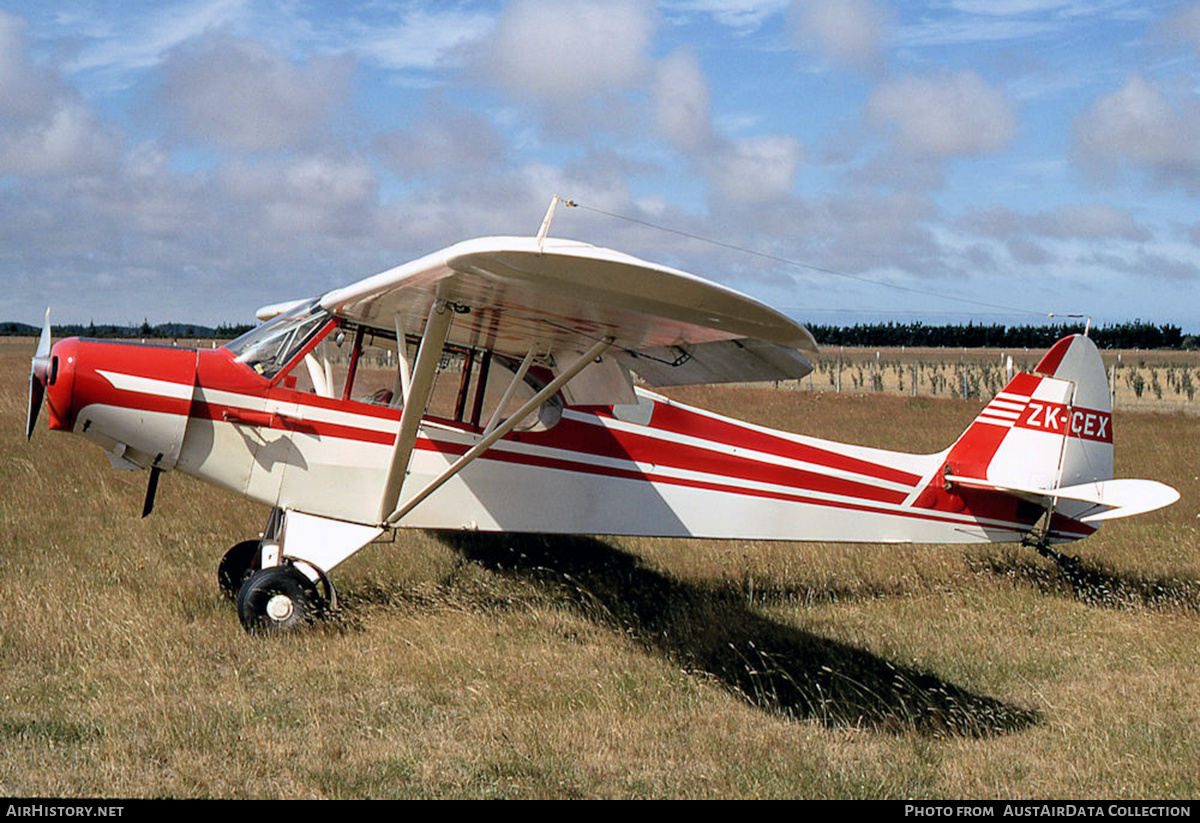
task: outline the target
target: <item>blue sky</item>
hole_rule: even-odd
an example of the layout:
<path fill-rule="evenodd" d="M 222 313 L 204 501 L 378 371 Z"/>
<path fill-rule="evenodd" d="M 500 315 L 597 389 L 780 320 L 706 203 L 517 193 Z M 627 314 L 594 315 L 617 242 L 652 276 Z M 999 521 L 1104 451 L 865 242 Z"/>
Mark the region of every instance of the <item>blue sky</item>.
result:
<path fill-rule="evenodd" d="M 48 304 L 59 322 L 246 322 L 260 304 L 314 295 L 468 237 L 535 233 L 552 195 L 574 199 L 582 208 L 558 210 L 552 233 L 615 248 L 718 280 L 813 322 L 901 321 L 1031 323 L 1053 312 L 1091 314 L 1097 323 L 1142 319 L 1200 329 L 1200 3 L 1123 0 L 774 0 L 515 0 L 507 2 L 236 0 L 0 2 L 0 318 L 36 323 Z"/>

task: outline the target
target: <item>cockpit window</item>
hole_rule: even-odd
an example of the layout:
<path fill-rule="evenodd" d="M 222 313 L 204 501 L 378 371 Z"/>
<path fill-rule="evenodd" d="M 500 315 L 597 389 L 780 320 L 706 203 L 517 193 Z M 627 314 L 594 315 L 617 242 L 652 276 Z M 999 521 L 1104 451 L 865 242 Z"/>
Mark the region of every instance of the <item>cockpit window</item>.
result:
<path fill-rule="evenodd" d="M 238 361 L 244 363 L 266 378 L 273 379 L 325 326 L 331 317 L 315 300 L 301 305 L 276 317 L 227 344 L 226 348 L 232 352 Z"/>
<path fill-rule="evenodd" d="M 393 332 L 339 321 L 337 330 L 317 339 L 335 321 L 315 300 L 287 311 L 226 345 L 237 359 L 271 381 L 279 380 L 284 388 L 332 399 L 401 408 L 406 368 L 410 368 L 418 353 L 420 340 L 404 339 L 399 346 Z M 443 351 L 424 410 L 427 417 L 460 423 L 483 430 L 512 416 L 552 379 L 552 372 L 536 362 L 518 382 L 515 375 L 521 371 L 519 360 L 496 353 L 448 344 Z M 562 417 L 564 402 L 561 395 L 554 395 L 526 414 L 514 428 L 519 432 L 538 432 L 554 427 Z"/>

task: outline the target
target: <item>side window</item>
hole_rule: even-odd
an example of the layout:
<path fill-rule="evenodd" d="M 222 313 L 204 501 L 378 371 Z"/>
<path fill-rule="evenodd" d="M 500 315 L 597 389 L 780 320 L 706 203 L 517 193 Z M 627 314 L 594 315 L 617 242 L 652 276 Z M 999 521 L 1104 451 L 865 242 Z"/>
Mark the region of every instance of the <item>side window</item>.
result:
<path fill-rule="evenodd" d="M 348 399 L 380 405 L 399 405 L 401 393 L 395 338 L 352 327 L 342 327 L 328 334 L 304 357 L 296 362 L 282 380 L 284 387 L 298 391 L 335 399 Z"/>
<path fill-rule="evenodd" d="M 387 406 L 400 407 L 402 395 L 397 343 L 395 337 L 367 330 L 362 333 L 352 384 L 348 394 L 341 395 L 355 401 Z M 408 363 L 412 363 L 414 352 L 412 347 L 406 344 Z"/>
<path fill-rule="evenodd" d="M 551 378 L 549 372 L 536 366 L 529 369 L 521 382 L 516 385 L 508 398 L 504 397 L 520 367 L 520 361 L 494 354 L 487 377 L 478 425 L 484 428 L 495 415 L 498 423 L 508 418 L 547 384 Z M 515 431 L 541 431 L 549 429 L 558 423 L 562 416 L 563 402 L 561 396 L 556 394 L 519 422 Z M 503 400 L 504 404 L 497 417 L 496 411 Z"/>
<path fill-rule="evenodd" d="M 325 397 L 341 398 L 353 349 L 353 336 L 348 334 L 342 329 L 336 329 L 319 342 L 304 358 L 297 362 L 283 379 L 283 385 L 288 388 Z"/>
<path fill-rule="evenodd" d="M 434 384 L 426 409 L 429 416 L 462 422 L 470 422 L 472 390 L 479 362 L 479 355 L 473 350 L 447 347 L 442 354 Z"/>
<path fill-rule="evenodd" d="M 402 407 L 401 369 L 395 336 L 379 330 L 344 326 L 327 335 L 311 352 L 297 362 L 283 379 L 285 387 L 322 396 L 397 408 Z M 494 417 L 497 425 L 516 412 L 552 379 L 550 371 L 535 365 L 528 370 L 521 381 L 513 383 L 521 362 L 505 356 L 450 345 L 444 351 L 425 412 L 431 417 L 456 421 L 484 429 Z M 525 416 L 516 427 L 516 431 L 539 431 L 551 428 L 562 418 L 563 400 L 558 394 Z M 404 349 L 410 369 L 417 355 L 417 342 L 405 340 Z"/>

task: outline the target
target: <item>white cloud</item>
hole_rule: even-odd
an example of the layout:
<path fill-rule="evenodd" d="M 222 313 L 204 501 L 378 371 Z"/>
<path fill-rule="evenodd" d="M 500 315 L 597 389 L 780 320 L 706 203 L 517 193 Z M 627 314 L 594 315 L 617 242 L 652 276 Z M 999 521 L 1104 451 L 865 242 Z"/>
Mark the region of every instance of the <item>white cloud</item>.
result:
<path fill-rule="evenodd" d="M 963 226 L 991 237 L 1002 238 L 1026 235 L 1054 239 L 1062 239 L 1147 241 L 1151 238 L 1150 232 L 1134 218 L 1131 212 L 1100 203 L 1067 205 L 1051 211 L 1026 214 L 1007 208 L 998 206 L 976 211 L 962 221 Z"/>
<path fill-rule="evenodd" d="M 1200 233 L 1177 192 L 1146 193 L 1141 211 L 1089 201 L 1075 190 L 1069 167 L 1042 174 L 1020 169 L 1061 163 L 1065 118 L 1087 104 L 1020 91 L 1020 83 L 1049 82 L 1097 101 L 1076 123 L 1078 158 L 1200 191 L 1200 160 L 1185 138 L 1200 133 L 1191 57 L 1200 5 L 1192 0 L 1174 16 L 1157 8 L 1176 41 L 1145 79 L 1101 99 L 1163 43 L 1133 0 L 945 0 L 915 8 L 877 0 L 658 0 L 511 0 L 505 3 L 374 0 L 338 7 L 284 0 L 145 0 L 109 7 L 86 0 L 41 7 L 28 3 L 30 26 L 0 11 L 0 270 L 2 318 L 37 318 L 48 301 L 71 320 L 246 320 L 255 305 L 324 290 L 471 235 L 535 232 L 552 194 L 564 194 L 588 206 L 834 269 L 952 290 L 951 277 L 970 293 L 1007 288 L 1028 269 L 1046 285 L 1109 260 L 1106 277 L 1123 285 L 1096 298 L 1148 317 L 1148 300 L 1194 324 L 1195 309 L 1137 286 L 1153 266 L 1185 276 Z M 820 298 L 798 298 L 792 270 L 582 209 L 560 209 L 553 230 L 758 289 L 778 289 L 779 303 L 861 307 L 859 292 L 887 308 L 928 308 L 923 298 L 902 307 L 892 294 L 801 271 L 797 279 L 821 284 Z M 828 65 L 879 71 L 890 61 L 919 76 L 823 77 L 795 71 L 796 55 L 776 50 L 793 34 Z M 976 185 L 995 165 L 945 160 L 997 151 L 1014 138 L 1018 110 L 1040 118 L 996 185 Z M 1069 42 L 1050 40 L 1079 21 L 1095 26 Z M 949 202 L 975 207 L 958 221 L 941 210 Z M 814 173 L 805 166 L 820 145 L 833 145 Z M 1163 245 L 1163 231 L 1175 231 L 1176 248 Z M 946 64 L 943 76 L 920 67 Z"/>
<path fill-rule="evenodd" d="M 656 23 L 653 7 L 643 0 L 517 0 L 505 10 L 488 45 L 482 67 L 489 81 L 511 94 L 541 102 L 572 103 L 604 92 L 628 88 L 638 83 L 651 67 L 648 54 Z"/>
<path fill-rule="evenodd" d="M 256 41 L 217 32 L 183 46 L 168 57 L 161 94 L 165 110 L 174 121 L 178 135 L 185 140 L 198 138 L 232 149 L 260 151 L 291 147 L 324 126 L 333 110 L 347 98 L 353 66 L 347 58 L 318 58 L 301 67 Z"/>
<path fill-rule="evenodd" d="M 1009 242 L 1030 242 L 1030 238 L 1049 240 L 1084 240 L 1093 246 L 1097 242 L 1109 242 L 1114 245 L 1123 242 L 1145 242 L 1152 239 L 1152 234 L 1127 211 L 1102 203 L 1090 203 L 1079 205 L 1067 205 L 1051 211 L 1040 211 L 1035 214 L 1027 214 L 1000 206 L 974 211 L 959 221 L 960 226 L 970 232 Z"/>
<path fill-rule="evenodd" d="M 88 108 L 73 101 L 59 100 L 51 103 L 51 108 L 37 121 L 28 122 L 18 129 L 10 129 L 11 123 L 0 129 L 0 173 L 20 177 L 90 173 L 98 170 L 114 160 L 118 153 L 120 140 L 115 131 L 102 127 Z"/>
<path fill-rule="evenodd" d="M 448 107 L 438 98 L 430 103 L 424 116 L 409 130 L 381 135 L 374 144 L 385 163 L 404 177 L 440 177 L 479 174 L 502 163 L 509 151 L 503 136 L 490 119 L 477 112 L 464 111 Z"/>
<path fill-rule="evenodd" d="M 311 154 L 268 165 L 236 163 L 223 170 L 222 181 L 227 194 L 235 201 L 259 213 L 267 235 L 285 244 L 291 243 L 293 237 L 308 235 L 349 237 L 374 235 L 374 212 L 378 202 L 378 180 L 364 161 Z"/>
<path fill-rule="evenodd" d="M 1074 0 L 954 0 L 949 6 L 959 11 L 988 16 L 1002 16 L 1019 15 L 1068 9 L 1075 4 Z"/>
<path fill-rule="evenodd" d="M 1086 166 L 1100 174 L 1108 174 L 1114 161 L 1147 170 L 1159 185 L 1181 187 L 1190 193 L 1200 193 L 1200 143 L 1195 138 L 1200 132 L 1200 101 L 1194 93 L 1179 95 L 1172 99 L 1158 85 L 1138 74 L 1130 76 L 1120 89 L 1102 97 L 1075 122 L 1076 146 Z"/>
<path fill-rule="evenodd" d="M 819 52 L 832 64 L 867 70 L 879 69 L 883 59 L 883 46 L 890 24 L 889 15 L 871 0 L 795 0 L 789 15 L 796 39 L 801 47 Z"/>
<path fill-rule="evenodd" d="M 1086 205 L 1063 207 L 1057 216 L 1057 220 L 1051 224 L 1051 230 L 1059 233 L 1063 236 L 1090 239 L 1101 239 L 1110 238 L 1137 241 L 1146 241 L 1152 238 L 1150 232 L 1136 221 L 1130 213 L 1104 204 L 1090 204 Z"/>
<path fill-rule="evenodd" d="M 940 19 L 925 21 L 904 27 L 897 34 L 897 45 L 908 48 L 921 48 L 970 44 L 977 45 L 1001 42 L 1014 42 L 1062 34 L 1062 27 L 1050 21 L 997 18 L 968 18 L 964 19 Z"/>
<path fill-rule="evenodd" d="M 930 47 L 960 45 L 981 45 L 1006 42 L 1016 44 L 1022 41 L 1059 39 L 1055 48 L 1068 48 L 1069 39 L 1080 36 L 1080 25 L 1091 24 L 1103 27 L 1139 21 L 1158 14 L 1152 4 L 1133 0 L 958 0 L 939 4 L 927 14 L 913 15 L 896 33 L 896 44 L 901 47 Z"/>
<path fill-rule="evenodd" d="M 116 130 L 102 126 L 90 108 L 56 76 L 29 63 L 26 55 L 23 20 L 0 11 L 0 159 L 0 174 L 15 177 L 74 174 L 94 172 L 115 159 L 121 142 Z"/>
<path fill-rule="evenodd" d="M 4 89 L 0 97 L 0 112 L 7 118 L 23 119 L 36 116 L 44 109 L 47 99 L 60 93 L 56 79 L 47 72 L 36 70 L 29 64 L 26 53 L 25 34 L 28 25 L 24 20 L 0 10 L 0 88 Z"/>
<path fill-rule="evenodd" d="M 1107 268 L 1119 274 L 1130 275 L 1135 279 L 1144 282 L 1149 279 L 1168 281 L 1177 286 L 1186 283 L 1200 281 L 1200 266 L 1188 259 L 1179 259 L 1140 249 L 1123 254 L 1096 254 L 1080 258 L 1080 262 L 1090 266 Z"/>
<path fill-rule="evenodd" d="M 1184 233 L 1190 243 L 1195 246 L 1200 247 L 1200 222 L 1183 227 Z"/>
<path fill-rule="evenodd" d="M 1200 3 L 1191 3 L 1176 10 L 1165 19 L 1160 26 L 1159 30 L 1165 38 L 1171 41 L 1184 44 L 1200 53 Z"/>
<path fill-rule="evenodd" d="M 791 135 L 761 135 L 733 139 L 719 134 L 713 125 L 708 85 L 699 61 L 694 52 L 680 48 L 657 64 L 650 90 L 652 113 L 656 129 L 674 148 L 687 155 L 704 177 L 708 187 L 710 200 L 743 204 L 760 204 L 779 200 L 790 193 L 804 156 L 803 145 Z"/>
<path fill-rule="evenodd" d="M 714 138 L 711 118 L 709 92 L 699 61 L 691 51 L 679 50 L 658 63 L 651 89 L 651 98 L 654 109 L 654 118 L 657 130 L 674 146 L 684 151 L 691 152 L 706 148 Z"/>
<path fill-rule="evenodd" d="M 803 147 L 796 137 L 769 135 L 727 141 L 706 158 L 703 164 L 716 196 L 740 204 L 762 204 L 777 200 L 787 195 L 790 191 L 803 158 Z"/>
<path fill-rule="evenodd" d="M 920 157 L 946 157 L 984 154 L 1003 148 L 1013 136 L 1017 120 L 1011 101 L 1004 92 L 989 85 L 974 72 L 964 70 L 953 74 L 935 77 L 906 76 L 886 81 L 874 92 L 867 105 L 867 119 L 875 127 L 895 127 L 902 149 Z"/>

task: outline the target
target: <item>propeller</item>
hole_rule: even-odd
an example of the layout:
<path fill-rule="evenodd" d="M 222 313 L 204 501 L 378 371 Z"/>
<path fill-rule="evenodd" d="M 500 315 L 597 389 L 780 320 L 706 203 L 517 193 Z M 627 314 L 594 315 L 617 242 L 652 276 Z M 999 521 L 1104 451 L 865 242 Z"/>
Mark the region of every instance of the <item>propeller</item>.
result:
<path fill-rule="evenodd" d="M 45 394 L 45 388 L 48 382 L 51 363 L 51 340 L 50 309 L 47 308 L 43 325 L 35 354 L 31 363 L 29 399 L 27 421 L 27 439 L 31 439 Z"/>

